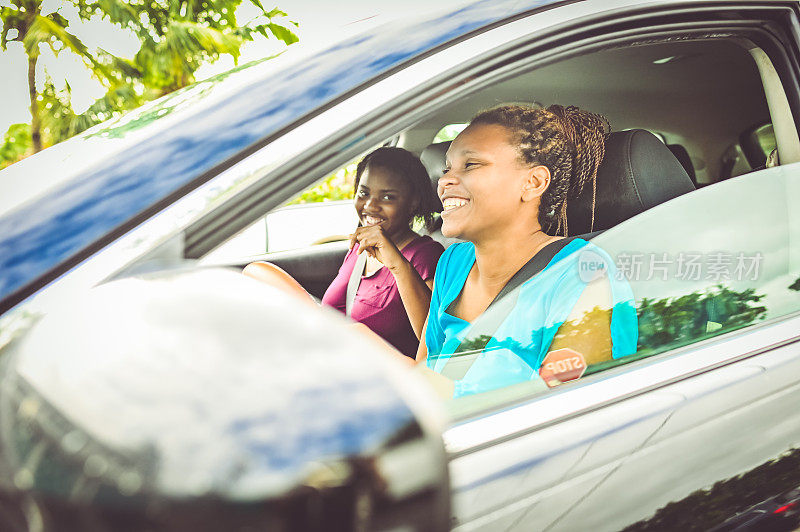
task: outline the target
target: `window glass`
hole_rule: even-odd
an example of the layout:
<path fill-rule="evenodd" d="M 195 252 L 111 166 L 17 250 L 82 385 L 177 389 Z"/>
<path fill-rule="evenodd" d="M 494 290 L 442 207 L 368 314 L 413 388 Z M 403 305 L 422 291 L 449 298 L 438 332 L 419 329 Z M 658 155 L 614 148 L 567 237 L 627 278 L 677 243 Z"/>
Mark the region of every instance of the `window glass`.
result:
<path fill-rule="evenodd" d="M 304 191 L 285 205 L 272 211 L 242 231 L 208 254 L 202 259 L 203 263 L 231 262 L 261 255 L 269 252 L 284 251 L 348 238 L 358 221 L 352 205 L 354 180 L 359 156 L 323 179 L 315 185 Z"/>
<path fill-rule="evenodd" d="M 442 128 L 436 135 L 433 140 L 433 143 L 445 142 L 453 140 L 463 130 L 468 126 L 468 123 L 453 123 L 455 124 L 450 124 Z"/>
<path fill-rule="evenodd" d="M 777 146 L 774 131 L 771 122 L 754 128 L 741 137 L 741 147 L 749 163 L 752 168 L 762 168 L 766 166 L 775 166 L 777 161 L 767 161 Z"/>
<path fill-rule="evenodd" d="M 432 354 L 428 365 L 455 381 L 456 399 L 450 402 L 453 415 L 462 416 L 516 399 L 533 396 L 568 381 L 799 311 L 800 303 L 800 163 L 764 170 L 700 189 L 657 206 L 605 232 L 558 260 L 559 268 L 548 267 L 529 282 L 511 292 L 511 303 L 492 305 L 485 315 L 495 314 L 487 329 L 465 330 L 453 355 Z M 551 299 L 542 299 L 540 286 L 559 285 Z M 542 349 L 539 343 L 551 341 L 549 348 Z M 558 349 L 563 351 L 558 357 L 550 357 Z"/>
<path fill-rule="evenodd" d="M 754 136 L 756 139 L 759 147 L 765 158 L 774 150 L 775 150 L 777 145 L 772 124 L 767 124 L 758 128 L 754 132 Z"/>

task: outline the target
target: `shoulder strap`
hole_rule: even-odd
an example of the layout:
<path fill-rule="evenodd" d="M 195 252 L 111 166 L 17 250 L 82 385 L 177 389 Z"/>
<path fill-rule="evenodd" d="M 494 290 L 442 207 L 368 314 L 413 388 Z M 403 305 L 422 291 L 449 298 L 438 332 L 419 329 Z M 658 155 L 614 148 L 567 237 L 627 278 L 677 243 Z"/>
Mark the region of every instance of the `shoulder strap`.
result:
<path fill-rule="evenodd" d="M 555 256 L 559 252 L 571 242 L 576 237 L 570 237 L 555 241 L 545 246 L 517 271 L 480 316 L 470 325 L 462 343 L 456 348 L 455 353 L 464 353 L 451 356 L 441 374 L 456 381 L 463 378 L 477 356 L 485 347 L 500 326 L 513 309 L 516 303 L 516 294 L 512 297 L 506 297 L 522 284 L 543 270 Z"/>
<path fill-rule="evenodd" d="M 358 254 L 353 270 L 348 281 L 346 292 L 345 308 L 347 317 L 350 317 L 354 300 L 358 289 L 365 266 L 368 254 L 366 251 Z"/>
<path fill-rule="evenodd" d="M 487 308 L 491 308 L 491 305 L 503 298 L 509 293 L 522 284 L 543 270 L 555 256 L 560 251 L 577 237 L 569 237 L 557 240 L 545 246 L 538 252 L 524 265 L 513 276 L 493 300 Z"/>

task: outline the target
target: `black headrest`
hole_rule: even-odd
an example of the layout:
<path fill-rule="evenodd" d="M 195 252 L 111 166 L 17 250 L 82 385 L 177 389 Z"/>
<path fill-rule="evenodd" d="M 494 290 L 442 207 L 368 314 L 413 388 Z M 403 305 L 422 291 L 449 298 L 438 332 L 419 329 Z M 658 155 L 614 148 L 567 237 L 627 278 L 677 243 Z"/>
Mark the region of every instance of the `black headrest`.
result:
<path fill-rule="evenodd" d="M 598 171 L 594 225 L 591 229 L 592 187 L 590 182 L 578 197 L 568 202 L 567 212 L 569 235 L 576 235 L 610 228 L 650 208 L 695 189 L 685 169 L 663 142 L 647 130 L 636 129 L 609 134 L 606 143 L 604 159 Z"/>
<path fill-rule="evenodd" d="M 694 166 L 688 152 L 685 147 L 679 144 L 668 144 L 667 147 L 683 166 L 695 187 L 697 186 L 697 181 Z"/>
<path fill-rule="evenodd" d="M 433 143 L 426 147 L 420 154 L 420 159 L 427 171 L 431 180 L 434 190 L 437 188 L 438 180 L 443 174 L 446 164 L 446 153 L 451 143 L 449 140 L 445 142 Z"/>

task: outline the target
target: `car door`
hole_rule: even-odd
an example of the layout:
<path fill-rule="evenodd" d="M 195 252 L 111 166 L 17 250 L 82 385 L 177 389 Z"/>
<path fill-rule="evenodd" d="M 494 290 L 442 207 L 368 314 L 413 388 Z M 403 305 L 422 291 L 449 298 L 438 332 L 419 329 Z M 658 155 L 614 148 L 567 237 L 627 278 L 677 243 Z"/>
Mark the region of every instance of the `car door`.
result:
<path fill-rule="evenodd" d="M 800 476 L 791 471 L 772 484 L 758 481 L 758 471 L 772 467 L 780 469 L 800 442 L 797 415 L 790 406 L 798 399 L 800 308 L 800 253 L 797 246 L 800 223 L 797 214 L 798 164 L 765 170 L 714 185 L 670 202 L 608 231 L 593 241 L 617 259 L 650 261 L 650 279 L 631 279 L 641 319 L 653 328 L 641 337 L 640 354 L 543 395 L 540 386 L 517 387 L 457 401 L 450 405 L 456 421 L 444 436 L 451 458 L 454 527 L 459 530 L 642 529 L 658 528 L 707 529 L 758 502 L 800 484 Z M 780 72 L 761 70 L 762 77 L 779 76 L 787 92 L 773 91 L 767 96 L 774 121 L 781 122 L 784 162 L 796 161 L 797 129 L 789 104 L 797 101 L 796 72 L 779 68 Z M 668 261 L 667 274 L 676 276 L 690 258 L 699 257 L 704 269 L 698 283 L 670 284 L 652 276 L 653 261 Z M 796 4 L 785 4 L 782 16 L 787 37 L 796 26 Z M 797 44 L 790 39 L 782 41 L 772 57 L 796 58 Z M 710 489 L 715 485 L 739 486 L 733 494 Z M 755 51 L 753 55 L 763 68 L 765 56 Z M 652 313 L 664 312 L 655 326 Z M 733 272 L 741 278 L 731 285 Z"/>
<path fill-rule="evenodd" d="M 450 453 L 455 527 L 459 530 L 616 530 L 637 523 L 633 528 L 707 529 L 751 505 L 800 485 L 800 470 L 790 469 L 767 484 L 749 471 L 773 466 L 800 444 L 800 415 L 794 406 L 800 398 L 800 302 L 797 291 L 800 277 L 800 210 L 800 163 L 752 173 L 690 193 L 646 212 L 595 238 L 592 242 L 609 253 L 633 289 L 638 307 L 640 336 L 638 355 L 614 361 L 609 368 L 547 392 L 498 390 L 495 397 L 471 397 L 468 405 L 451 405 L 462 419 L 444 435 Z M 700 257 L 701 270 L 686 276 L 687 255 Z M 631 257 L 639 258 L 643 268 L 626 271 L 619 266 Z M 720 481 L 739 487 L 735 491 L 705 492 Z M 647 328 L 658 321 L 657 331 Z"/>

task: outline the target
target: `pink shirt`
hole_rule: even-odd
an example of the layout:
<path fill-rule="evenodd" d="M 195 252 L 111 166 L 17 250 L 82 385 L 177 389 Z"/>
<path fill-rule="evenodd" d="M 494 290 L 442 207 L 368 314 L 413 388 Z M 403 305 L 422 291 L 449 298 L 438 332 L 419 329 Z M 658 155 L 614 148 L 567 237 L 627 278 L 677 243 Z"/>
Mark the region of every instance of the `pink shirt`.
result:
<path fill-rule="evenodd" d="M 356 294 L 351 313 L 351 318 L 364 324 L 407 356 L 415 356 L 419 342 L 412 328 L 393 275 L 386 267 L 382 267 L 375 273 L 367 277 L 363 276 Z M 407 244 L 400 252 L 413 265 L 424 281 L 433 278 L 439 257 L 444 251 L 443 246 L 428 236 L 422 236 Z M 344 313 L 347 285 L 357 258 L 358 244 L 346 256 L 336 277 L 326 291 L 321 302 L 335 308 Z"/>

